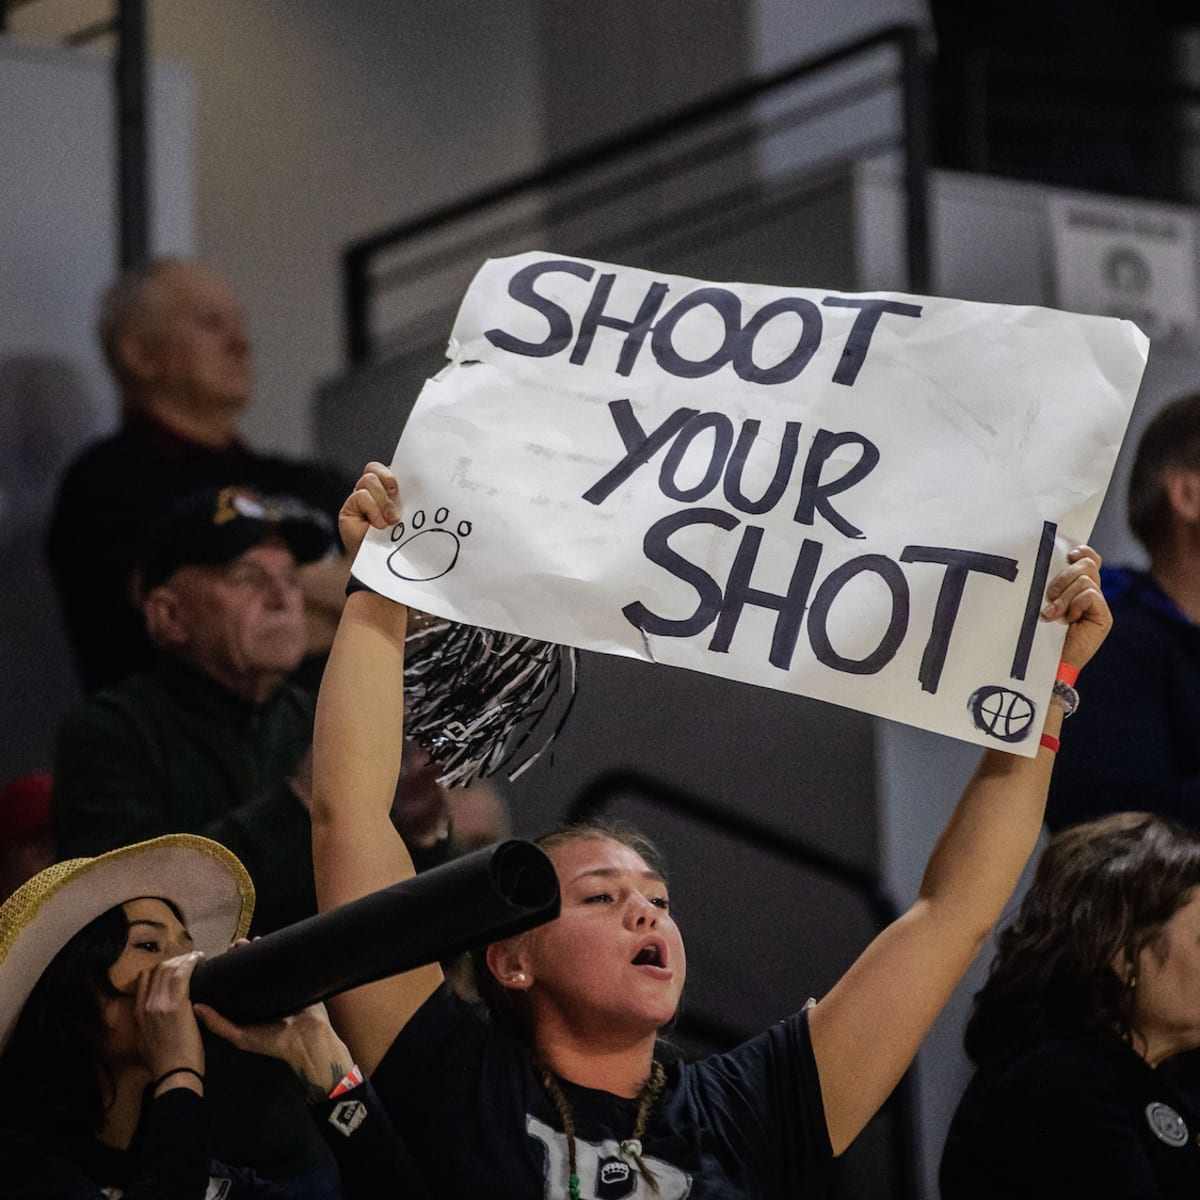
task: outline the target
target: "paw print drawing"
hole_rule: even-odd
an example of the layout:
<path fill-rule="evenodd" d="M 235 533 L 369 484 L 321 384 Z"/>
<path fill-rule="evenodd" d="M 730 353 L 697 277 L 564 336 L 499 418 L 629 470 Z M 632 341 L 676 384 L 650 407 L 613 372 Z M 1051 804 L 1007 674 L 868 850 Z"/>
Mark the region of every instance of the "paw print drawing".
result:
<path fill-rule="evenodd" d="M 421 582 L 431 581 L 448 574 L 456 564 L 463 539 L 471 534 L 472 524 L 466 520 L 460 520 L 454 531 L 446 527 L 450 519 L 449 508 L 439 507 L 434 513 L 430 524 L 425 510 L 417 509 L 408 524 L 401 520 L 391 531 L 391 540 L 398 544 L 387 560 L 388 569 L 398 578 Z"/>

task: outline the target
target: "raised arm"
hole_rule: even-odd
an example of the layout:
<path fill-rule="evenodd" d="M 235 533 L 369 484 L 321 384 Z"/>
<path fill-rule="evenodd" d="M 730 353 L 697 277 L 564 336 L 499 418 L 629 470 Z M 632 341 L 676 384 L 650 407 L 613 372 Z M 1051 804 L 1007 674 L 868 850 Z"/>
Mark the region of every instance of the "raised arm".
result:
<path fill-rule="evenodd" d="M 411 856 L 389 818 L 400 766 L 403 731 L 403 674 L 407 608 L 369 592 L 356 592 L 347 599 L 321 683 L 315 723 L 312 822 L 314 873 L 319 907 L 322 912 L 413 876 Z M 405 1023 L 441 981 L 441 969 L 435 963 L 346 994 L 331 1002 L 334 1019 L 362 1069 L 370 1074 Z M 398 518 L 398 488 L 388 467 L 371 462 L 341 511 L 338 524 L 348 554 L 355 554 L 369 526 L 384 528 Z"/>
<path fill-rule="evenodd" d="M 889 1095 L 1003 911 L 1037 839 L 1043 817 L 1054 754 L 1043 746 L 1032 759 L 994 750 L 986 751 L 931 855 L 916 903 L 880 934 L 810 1014 L 810 1027 L 833 1152 L 841 1154 Z M 1042 619 L 1065 619 L 1069 624 L 1062 661 L 1079 668 L 1086 664 L 1107 633 L 1112 621 L 1099 586 L 1099 555 L 1085 547 L 1071 553 L 1068 567 L 1050 583 Z M 1063 718 L 1060 706 L 1049 705 L 1044 732 L 1057 737 Z"/>

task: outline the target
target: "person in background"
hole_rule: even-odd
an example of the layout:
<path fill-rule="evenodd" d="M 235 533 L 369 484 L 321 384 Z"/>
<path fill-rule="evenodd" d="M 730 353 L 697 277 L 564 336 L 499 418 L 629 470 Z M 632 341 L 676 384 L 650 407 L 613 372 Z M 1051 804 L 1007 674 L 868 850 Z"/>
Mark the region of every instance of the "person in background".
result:
<path fill-rule="evenodd" d="M 229 283 L 208 266 L 180 259 L 158 259 L 124 273 L 102 296 L 98 320 L 99 340 L 121 397 L 122 415 L 119 430 L 83 450 L 61 479 L 47 534 L 46 550 L 82 685 L 87 693 L 151 667 L 154 655 L 132 587 L 141 538 L 170 502 L 203 488 L 236 485 L 298 497 L 333 521 L 350 482 L 338 471 L 319 463 L 264 454 L 249 448 L 238 435 L 238 418 L 250 401 L 253 381 L 252 348 L 241 307 Z M 299 575 L 308 617 L 308 652 L 319 657 L 327 649 L 344 596 L 348 564 L 332 548 L 328 556 L 307 564 Z"/>
<path fill-rule="evenodd" d="M 300 569 L 325 553 L 332 535 L 319 514 L 299 503 L 232 487 L 200 491 L 169 506 L 144 543 L 138 575 L 147 638 L 158 650 L 154 666 L 92 696 L 61 726 L 54 763 L 54 831 L 59 857 L 94 854 L 165 833 L 199 833 L 222 842 L 243 860 L 257 882 L 259 901 L 254 932 L 260 934 L 313 914 L 316 902 L 311 880 L 307 794 L 294 782 L 310 752 L 314 698 L 290 679 L 304 653 L 305 631 Z"/>
<path fill-rule="evenodd" d="M 190 976 L 202 954 L 220 953 L 248 927 L 254 899 L 253 886 L 242 864 L 219 843 L 187 835 L 174 835 L 51 867 L 30 879 L 0 909 L 0 1196 L 44 1200 L 110 1196 L 286 1200 L 289 1194 L 244 1171 L 211 1160 L 206 1146 L 206 1054 L 189 995 Z M 206 1026 L 240 1046 L 285 1061 L 303 1085 L 315 1121 L 346 1168 L 348 1199 L 378 1195 L 377 1182 L 384 1177 L 397 1200 L 426 1195 L 404 1149 L 319 1004 L 281 1021 L 238 1028 L 209 1007 L 195 1006 Z"/>
<path fill-rule="evenodd" d="M 966 1047 L 977 1068 L 952 1121 L 939 1174 L 943 1200 L 1055 1200 L 1074 1195 L 1096 1200 L 1191 1200 L 1200 1194 L 1200 1108 L 1175 1074 L 1180 1057 L 1200 1047 L 1200 833 L 1148 813 L 1122 812 L 1069 828 L 1051 838 L 1017 916 L 1000 935 L 998 948 L 966 1029 Z"/>
<path fill-rule="evenodd" d="M 1052 831 L 1130 807 L 1159 814 L 1200 829 L 1200 393 L 1175 399 L 1152 419 L 1139 440 L 1128 489 L 1128 518 L 1132 530 L 1149 554 L 1149 569 L 1105 568 L 1101 579 L 1114 616 L 1114 631 L 1089 668 L 1087 702 L 1072 719 L 1071 738 L 1065 742 L 1052 781 L 1046 821 Z"/>

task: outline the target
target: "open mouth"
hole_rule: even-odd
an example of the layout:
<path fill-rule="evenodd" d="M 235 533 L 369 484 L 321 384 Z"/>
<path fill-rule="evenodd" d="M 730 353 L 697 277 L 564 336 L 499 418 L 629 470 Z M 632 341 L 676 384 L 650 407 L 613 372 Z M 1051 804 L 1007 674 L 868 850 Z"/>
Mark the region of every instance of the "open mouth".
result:
<path fill-rule="evenodd" d="M 650 941 L 641 947 L 631 961 L 633 966 L 649 966 L 663 968 L 667 966 L 665 947 L 657 941 Z"/>

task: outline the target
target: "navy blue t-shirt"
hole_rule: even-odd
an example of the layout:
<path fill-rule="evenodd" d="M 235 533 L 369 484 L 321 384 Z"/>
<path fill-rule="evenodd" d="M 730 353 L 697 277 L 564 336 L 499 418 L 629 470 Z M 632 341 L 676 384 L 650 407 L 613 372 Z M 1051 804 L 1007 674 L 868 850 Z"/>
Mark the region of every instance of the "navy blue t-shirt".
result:
<path fill-rule="evenodd" d="M 567 1141 L 558 1114 L 532 1068 L 527 1050 L 510 1035 L 491 1026 L 443 985 L 407 1023 L 372 1078 L 376 1089 L 436 1197 L 567 1197 Z M 825 1194 L 833 1160 L 805 1013 L 801 1011 L 733 1050 L 695 1063 L 669 1063 L 666 1087 L 651 1113 L 643 1138 L 644 1158 L 658 1180 L 658 1200 L 734 1198 L 805 1200 Z M 619 1153 L 619 1141 L 632 1135 L 637 1101 L 562 1082 L 575 1121 L 577 1164 L 583 1200 L 618 1200 L 649 1195 L 647 1185 Z"/>

